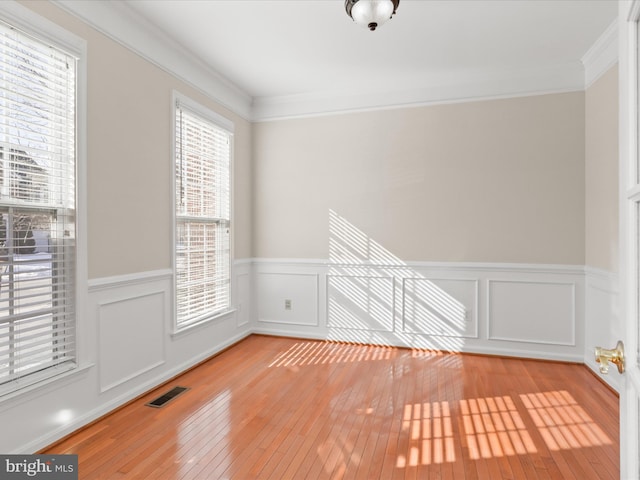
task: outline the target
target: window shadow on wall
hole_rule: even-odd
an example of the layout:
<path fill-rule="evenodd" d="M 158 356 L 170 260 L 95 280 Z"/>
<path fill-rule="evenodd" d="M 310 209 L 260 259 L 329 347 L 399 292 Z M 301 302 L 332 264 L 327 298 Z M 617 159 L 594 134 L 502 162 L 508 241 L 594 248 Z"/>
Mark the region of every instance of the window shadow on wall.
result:
<path fill-rule="evenodd" d="M 428 278 L 416 268 L 409 265 L 338 213 L 330 209 L 329 216 L 329 255 L 330 263 L 327 279 L 327 323 L 330 339 L 380 345 L 401 345 L 424 349 L 457 352 L 462 351 L 465 340 L 475 328 L 471 321 L 471 312 L 468 303 L 474 303 L 473 299 L 465 298 L 464 302 L 453 293 L 460 288 L 455 279 L 443 279 Z"/>

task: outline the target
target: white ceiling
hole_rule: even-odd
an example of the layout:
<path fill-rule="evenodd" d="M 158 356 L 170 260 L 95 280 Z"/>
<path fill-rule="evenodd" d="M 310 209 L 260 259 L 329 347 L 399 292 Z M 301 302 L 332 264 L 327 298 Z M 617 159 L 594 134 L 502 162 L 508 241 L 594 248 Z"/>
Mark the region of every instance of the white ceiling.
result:
<path fill-rule="evenodd" d="M 409 103 L 422 95 L 427 101 L 434 88 L 445 89 L 454 84 L 466 84 L 471 88 L 463 97 L 474 97 L 474 85 L 490 82 L 496 84 L 517 78 L 524 85 L 517 88 L 525 92 L 527 83 L 538 83 L 541 90 L 570 90 L 576 87 L 575 75 L 581 75 L 584 87 L 584 68 L 580 60 L 617 17 L 618 2 L 614 0 L 401 0 L 396 16 L 373 33 L 358 26 L 345 13 L 344 0 L 126 0 L 118 5 L 130 12 L 133 19 L 143 17 L 202 62 L 251 97 L 254 108 L 307 102 L 292 114 L 334 100 L 334 109 L 349 108 L 350 99 L 359 98 L 359 106 L 376 105 L 375 98 L 385 94 L 391 103 Z M 488 92 L 498 96 L 500 85 Z M 405 92 L 420 93 L 410 97 Z"/>

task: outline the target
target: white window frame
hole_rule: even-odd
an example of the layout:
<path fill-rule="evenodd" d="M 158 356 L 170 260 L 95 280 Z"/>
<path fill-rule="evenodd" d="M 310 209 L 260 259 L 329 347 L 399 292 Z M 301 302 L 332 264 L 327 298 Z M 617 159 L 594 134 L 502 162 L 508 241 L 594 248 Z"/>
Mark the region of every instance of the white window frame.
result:
<path fill-rule="evenodd" d="M 177 91 L 173 91 L 172 97 L 171 124 L 171 159 L 172 229 L 172 236 L 171 249 L 173 278 L 172 287 L 172 294 L 173 314 L 170 328 L 173 335 L 188 331 L 195 327 L 208 324 L 215 320 L 223 318 L 234 312 L 233 303 L 234 294 L 233 269 L 233 234 L 234 230 L 233 213 L 233 175 L 234 153 L 234 123 L 230 120 L 211 110 Z M 176 253 L 177 237 L 176 233 L 177 227 L 176 188 L 176 115 L 179 104 L 195 113 L 219 127 L 225 130 L 230 134 L 229 185 L 229 203 L 230 207 L 229 222 L 229 304 L 226 310 L 213 313 L 183 325 L 178 325 L 177 302 L 177 284 Z"/>
<path fill-rule="evenodd" d="M 36 39 L 65 51 L 76 58 L 76 112 L 75 151 L 76 155 L 75 216 L 76 225 L 75 254 L 75 289 L 74 293 L 76 321 L 75 325 L 76 357 L 75 366 L 53 367 L 44 372 L 33 374 L 13 382 L 10 388 L 0 389 L 0 402 L 10 401 L 73 376 L 81 374 L 92 367 L 88 345 L 88 330 L 85 321 L 87 308 L 88 274 L 86 192 L 87 129 L 86 124 L 87 100 L 87 44 L 85 40 L 12 0 L 4 0 L 0 6 L 0 19 Z"/>

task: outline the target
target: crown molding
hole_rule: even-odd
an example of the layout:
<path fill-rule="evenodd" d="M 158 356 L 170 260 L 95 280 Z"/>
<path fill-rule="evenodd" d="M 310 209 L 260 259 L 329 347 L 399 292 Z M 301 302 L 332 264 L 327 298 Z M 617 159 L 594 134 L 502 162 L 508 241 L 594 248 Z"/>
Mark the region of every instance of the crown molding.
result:
<path fill-rule="evenodd" d="M 90 0 L 50 0 L 55 4 L 120 44 L 130 49 L 155 65 L 183 81 L 245 119 L 251 121 L 260 122 L 343 113 L 485 100 L 577 91 L 582 91 L 617 62 L 617 22 L 614 21 L 582 58 L 580 62 L 543 68 L 529 68 L 505 70 L 461 72 L 432 76 L 423 80 L 424 87 L 393 91 L 344 91 L 270 97 L 252 97 L 179 44 L 123 2 L 98 2 Z"/>
<path fill-rule="evenodd" d="M 585 74 L 585 88 L 589 87 L 618 61 L 618 22 L 616 18 L 583 56 L 581 61 L 584 66 Z"/>
<path fill-rule="evenodd" d="M 48 19 L 35 13 L 28 8 L 13 0 L 4 0 L 0 6 L 3 19 L 7 21 L 12 25 L 26 32 L 37 32 L 39 37 L 67 50 L 67 53 L 74 55 L 80 54 L 84 55 L 87 47 L 86 40 L 70 32 Z"/>
<path fill-rule="evenodd" d="M 327 115 L 342 113 L 464 102 L 568 92 L 584 90 L 584 66 L 579 62 L 571 64 L 545 68 L 511 69 L 513 70 L 467 72 L 463 74 L 447 74 L 432 78 L 425 81 L 426 86 L 418 89 L 388 92 L 375 92 L 361 93 L 350 91 L 276 97 L 254 98 L 252 120 L 258 122 Z"/>
<path fill-rule="evenodd" d="M 206 65 L 189 51 L 173 40 L 143 17 L 122 2 L 101 2 L 90 0 L 51 0 L 53 4 L 68 12 L 120 44 L 133 51 L 158 67 L 176 77 L 235 113 L 247 120 L 251 119 L 251 97 L 223 76 Z"/>

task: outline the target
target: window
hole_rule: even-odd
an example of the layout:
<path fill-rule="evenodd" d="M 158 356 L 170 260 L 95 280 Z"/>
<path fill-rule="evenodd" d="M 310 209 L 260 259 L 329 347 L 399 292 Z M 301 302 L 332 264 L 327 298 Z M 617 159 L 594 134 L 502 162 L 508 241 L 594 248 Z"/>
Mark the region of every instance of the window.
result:
<path fill-rule="evenodd" d="M 76 197 L 76 58 L 60 50 L 0 21 L 0 393 L 7 393 L 74 367 L 76 359 L 75 267 Z"/>
<path fill-rule="evenodd" d="M 232 138 L 232 131 L 230 122 L 185 99 L 177 99 L 175 110 L 175 269 L 176 325 L 177 330 L 205 321 L 230 310 L 230 169 Z"/>

